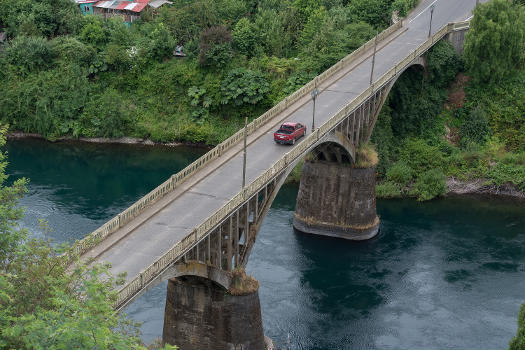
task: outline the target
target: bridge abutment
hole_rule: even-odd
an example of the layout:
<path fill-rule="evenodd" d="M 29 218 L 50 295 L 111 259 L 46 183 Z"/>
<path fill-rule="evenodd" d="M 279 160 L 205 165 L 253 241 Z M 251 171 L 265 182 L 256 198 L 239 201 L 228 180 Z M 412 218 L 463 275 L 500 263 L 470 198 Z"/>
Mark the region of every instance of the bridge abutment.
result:
<path fill-rule="evenodd" d="M 258 288 L 239 295 L 233 295 L 219 285 L 208 279 L 195 276 L 186 276 L 170 279 L 168 283 L 162 343 L 177 345 L 180 349 L 189 350 L 218 349 L 216 350 L 235 349 L 265 350 L 266 346 L 263 331 Z"/>
<path fill-rule="evenodd" d="M 376 211 L 375 180 L 375 167 L 358 168 L 351 165 L 332 162 L 314 161 L 305 161 L 303 167 L 297 199 L 293 225 L 297 230 L 308 233 L 343 238 L 353 240 L 363 240 L 372 238 L 378 233 L 379 221 Z"/>

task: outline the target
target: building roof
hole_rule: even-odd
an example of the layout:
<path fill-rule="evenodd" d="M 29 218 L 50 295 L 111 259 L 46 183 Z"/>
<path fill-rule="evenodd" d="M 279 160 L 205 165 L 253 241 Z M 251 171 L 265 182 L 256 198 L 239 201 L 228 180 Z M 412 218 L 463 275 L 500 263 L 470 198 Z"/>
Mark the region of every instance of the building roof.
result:
<path fill-rule="evenodd" d="M 172 2 L 167 0 L 153 0 L 149 2 L 148 5 L 154 8 L 157 8 L 165 4 L 172 4 Z"/>
<path fill-rule="evenodd" d="M 125 10 L 136 12 L 141 12 L 145 8 L 149 1 L 149 0 L 126 1 L 114 0 L 105 0 L 101 1 L 98 1 L 94 6 L 98 8 Z"/>

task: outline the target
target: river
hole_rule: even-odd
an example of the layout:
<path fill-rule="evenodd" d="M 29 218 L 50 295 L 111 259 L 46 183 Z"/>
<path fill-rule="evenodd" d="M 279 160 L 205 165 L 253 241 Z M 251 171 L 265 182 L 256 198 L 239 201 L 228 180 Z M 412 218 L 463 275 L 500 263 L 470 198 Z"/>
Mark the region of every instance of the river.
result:
<path fill-rule="evenodd" d="M 525 217 L 522 203 L 491 198 L 453 197 L 422 203 L 411 200 L 379 200 L 377 205 L 381 223 L 379 236 L 366 242 L 353 242 L 306 235 L 293 230 L 292 221 L 298 186 L 286 185 L 280 191 L 264 222 L 248 264 L 246 271 L 260 281 L 260 296 L 265 333 L 282 349 L 342 349 L 499 348 L 506 348 L 516 331 L 518 306 L 525 301 Z M 47 234 L 56 242 L 71 241 L 82 237 L 122 210 L 203 153 L 204 149 L 72 143 L 49 143 L 39 140 L 10 140 L 7 144 L 10 180 L 23 176 L 30 178 L 29 192 L 20 203 L 27 208 L 23 224 L 36 236 L 43 236 L 37 220 L 46 219 L 53 231 Z M 164 281 L 124 310 L 131 318 L 142 323 L 142 338 L 147 344 L 162 335 L 166 284 Z"/>

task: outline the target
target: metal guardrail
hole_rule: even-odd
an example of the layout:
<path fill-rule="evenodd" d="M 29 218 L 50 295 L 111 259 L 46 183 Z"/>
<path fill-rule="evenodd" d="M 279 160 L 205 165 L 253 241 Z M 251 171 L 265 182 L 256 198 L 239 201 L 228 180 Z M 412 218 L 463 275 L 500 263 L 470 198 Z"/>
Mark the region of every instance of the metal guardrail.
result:
<path fill-rule="evenodd" d="M 113 233 L 131 221 L 148 207 L 166 195 L 210 162 L 216 159 L 221 155 L 243 139 L 243 128 L 179 172 L 154 189 L 122 212 L 76 243 L 73 249 L 75 254 L 83 254 Z M 361 47 L 351 53 L 293 93 L 256 119 L 251 122 L 247 125 L 247 131 L 248 135 L 252 134 L 256 130 L 274 117 L 302 98 L 308 95 L 313 88 L 327 80 L 340 70 L 349 64 L 363 53 L 374 46 L 374 39 L 371 39 Z M 394 32 L 402 27 L 402 23 L 399 22 L 386 29 L 378 35 L 378 42 L 382 41 Z"/>
<path fill-rule="evenodd" d="M 426 52 L 432 45 L 447 34 L 460 28 L 464 29 L 470 22 L 464 22 L 450 23 L 446 25 L 373 83 L 373 85 L 351 101 L 313 133 L 309 135 L 301 142 L 277 161 L 266 171 L 224 205 L 156 261 L 144 270 L 135 278 L 126 284 L 119 292 L 115 307 L 117 308 L 143 288 L 146 284 L 150 282 L 163 270 L 180 258 L 200 241 L 214 228 L 226 219 L 233 210 L 255 195 L 267 183 L 283 171 L 320 139 L 328 133 L 350 113 L 369 98 L 375 90 L 386 84 L 409 65 L 415 59 Z"/>

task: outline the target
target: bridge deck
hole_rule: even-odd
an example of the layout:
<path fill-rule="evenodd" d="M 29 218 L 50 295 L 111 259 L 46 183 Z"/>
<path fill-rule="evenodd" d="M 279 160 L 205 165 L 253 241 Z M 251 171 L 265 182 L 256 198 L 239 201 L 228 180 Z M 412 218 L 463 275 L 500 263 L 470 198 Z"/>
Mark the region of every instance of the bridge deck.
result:
<path fill-rule="evenodd" d="M 112 264 L 112 271 L 115 275 L 122 272 L 127 272 L 127 281 L 131 280 L 142 270 L 151 264 L 241 190 L 242 164 L 242 141 L 210 163 L 197 173 L 139 215 L 130 223 L 121 228 L 81 257 L 84 258 L 95 258 L 94 262 L 108 262 Z M 310 133 L 312 114 L 312 101 L 307 96 L 292 105 L 248 137 L 247 160 L 247 185 L 265 171 L 288 151 L 291 147 L 274 144 L 272 133 L 283 120 L 297 121 L 307 125 Z M 325 122 L 350 100 L 357 96 L 369 87 L 372 54 L 371 49 L 359 57 L 351 64 L 320 85 L 321 92 L 316 101 L 315 123 L 318 127 Z M 424 1 L 410 18 L 406 20 L 405 28 L 400 29 L 378 45 L 374 71 L 374 77 L 379 77 L 404 58 L 415 48 L 427 39 L 429 18 L 428 10 L 422 13 L 431 2 Z M 467 19 L 476 1 L 439 0 L 436 4 L 433 21 L 434 32 L 447 23 Z"/>

